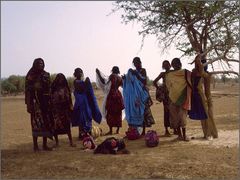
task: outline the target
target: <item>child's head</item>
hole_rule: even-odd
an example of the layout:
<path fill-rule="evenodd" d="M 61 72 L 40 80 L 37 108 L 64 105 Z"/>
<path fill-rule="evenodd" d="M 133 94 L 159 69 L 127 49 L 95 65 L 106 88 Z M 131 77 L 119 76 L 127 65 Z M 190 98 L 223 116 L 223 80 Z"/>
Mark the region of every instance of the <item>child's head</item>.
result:
<path fill-rule="evenodd" d="M 169 61 L 168 60 L 164 60 L 162 64 L 162 68 L 166 70 L 167 71 L 169 71 L 171 67 L 171 65 Z"/>
<path fill-rule="evenodd" d="M 172 66 L 174 70 L 180 70 L 182 66 L 181 62 L 179 58 L 174 58 L 171 63 L 171 67 Z"/>
<path fill-rule="evenodd" d="M 118 150 L 120 150 L 127 148 L 126 147 L 125 143 L 123 139 L 119 139 L 117 140 L 117 144 Z"/>
<path fill-rule="evenodd" d="M 74 75 L 77 79 L 81 79 L 83 76 L 83 72 L 81 68 L 76 68 L 74 71 Z"/>

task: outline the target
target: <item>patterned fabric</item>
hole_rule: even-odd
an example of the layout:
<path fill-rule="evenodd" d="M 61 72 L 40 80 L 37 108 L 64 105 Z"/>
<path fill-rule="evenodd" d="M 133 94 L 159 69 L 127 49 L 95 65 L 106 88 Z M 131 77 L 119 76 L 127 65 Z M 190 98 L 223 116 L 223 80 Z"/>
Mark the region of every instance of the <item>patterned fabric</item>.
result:
<path fill-rule="evenodd" d="M 72 111 L 71 109 L 72 107 L 71 95 L 68 88 L 66 87 L 59 87 L 51 94 L 52 100 L 52 111 L 54 119 L 54 133 L 57 134 L 66 134 L 70 132 L 71 115 Z"/>
<path fill-rule="evenodd" d="M 151 127 L 153 123 L 154 125 L 155 123 L 155 121 L 152 115 L 151 108 L 150 110 L 150 105 L 149 104 L 145 104 L 144 117 L 144 123 L 143 123 L 145 127 Z"/>
<path fill-rule="evenodd" d="M 53 133 L 53 119 L 51 111 L 50 90 L 50 74 L 44 71 L 44 70 L 40 72 L 36 71 L 33 67 L 29 71 L 26 76 L 25 87 L 25 102 L 27 106 L 31 108 L 31 117 L 32 135 L 35 137 L 41 136 L 44 137 L 48 137 L 52 139 Z"/>
<path fill-rule="evenodd" d="M 143 125 L 144 117 L 145 103 L 147 102 L 149 95 L 146 90 L 143 89 L 143 85 L 132 73 L 129 69 L 123 82 L 123 87 L 124 103 L 125 107 L 126 119 L 129 125 L 132 126 L 141 126 Z"/>
<path fill-rule="evenodd" d="M 148 96 L 147 100 L 145 104 L 144 116 L 144 120 L 143 125 L 146 127 L 151 127 L 153 123 L 154 125 L 155 123 L 155 121 L 152 115 L 151 109 L 150 108 L 153 104 L 153 102 L 149 93 L 149 89 L 147 87 L 145 83 L 143 86 L 143 90 L 145 90 L 147 92 Z M 147 79 L 146 72 L 147 71 L 143 68 L 141 68 L 138 72 L 139 77 L 143 79 Z"/>
<path fill-rule="evenodd" d="M 159 136 L 158 136 L 156 131 L 152 130 L 148 130 L 145 136 L 145 143 L 147 147 L 156 147 L 159 143 Z"/>
<path fill-rule="evenodd" d="M 174 103 L 170 102 L 169 106 L 170 120 L 170 126 L 173 128 L 178 128 L 180 127 L 185 128 L 187 123 L 186 119 L 187 117 L 187 110 L 185 110 L 182 106 L 178 106 Z"/>
<path fill-rule="evenodd" d="M 107 97 L 106 106 L 107 114 L 106 118 L 107 120 L 107 124 L 111 127 L 122 127 L 122 111 L 124 108 L 123 98 L 121 92 L 117 89 L 121 86 L 122 82 L 122 78 L 115 74 L 112 74 L 109 78 L 111 82 L 111 88 Z"/>
<path fill-rule="evenodd" d="M 187 70 L 176 70 L 178 71 L 173 71 L 166 74 L 166 85 L 169 92 L 169 97 L 172 103 L 173 103 L 178 106 L 182 106 L 184 109 L 189 110 L 191 109 L 191 72 Z"/>
<path fill-rule="evenodd" d="M 127 132 L 126 130 L 126 136 L 128 139 L 129 140 L 135 140 L 140 138 L 141 137 L 141 133 L 138 131 L 138 127 L 129 127 Z"/>

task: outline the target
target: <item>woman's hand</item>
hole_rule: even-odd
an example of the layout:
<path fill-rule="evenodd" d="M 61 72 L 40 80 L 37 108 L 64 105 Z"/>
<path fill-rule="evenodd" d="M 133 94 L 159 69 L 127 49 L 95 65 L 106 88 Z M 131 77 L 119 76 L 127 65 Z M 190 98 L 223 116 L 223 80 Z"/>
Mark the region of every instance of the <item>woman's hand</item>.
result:
<path fill-rule="evenodd" d="M 100 74 L 100 72 L 98 68 L 96 68 L 96 73 L 99 74 Z"/>

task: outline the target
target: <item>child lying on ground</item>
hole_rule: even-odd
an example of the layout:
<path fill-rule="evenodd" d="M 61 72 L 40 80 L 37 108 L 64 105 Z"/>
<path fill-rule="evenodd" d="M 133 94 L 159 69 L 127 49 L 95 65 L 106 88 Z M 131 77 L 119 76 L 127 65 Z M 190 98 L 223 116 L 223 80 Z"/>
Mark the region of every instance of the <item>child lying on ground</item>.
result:
<path fill-rule="evenodd" d="M 97 146 L 98 147 L 94 150 L 94 154 L 128 154 L 130 153 L 126 148 L 125 142 L 121 139 L 117 139 L 113 137 L 112 137 L 105 139 L 101 144 Z"/>

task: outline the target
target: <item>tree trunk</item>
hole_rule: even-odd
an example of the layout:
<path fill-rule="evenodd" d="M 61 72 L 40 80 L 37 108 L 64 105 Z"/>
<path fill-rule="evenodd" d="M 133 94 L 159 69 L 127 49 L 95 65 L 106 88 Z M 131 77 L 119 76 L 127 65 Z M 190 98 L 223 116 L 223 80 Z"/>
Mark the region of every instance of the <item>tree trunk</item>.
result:
<path fill-rule="evenodd" d="M 211 74 L 207 73 L 205 73 L 204 80 L 204 85 L 205 95 L 207 100 L 208 112 L 208 128 L 209 132 L 213 137 L 214 138 L 218 138 L 218 134 L 216 126 L 214 121 L 213 110 L 213 106 L 211 92 Z"/>

